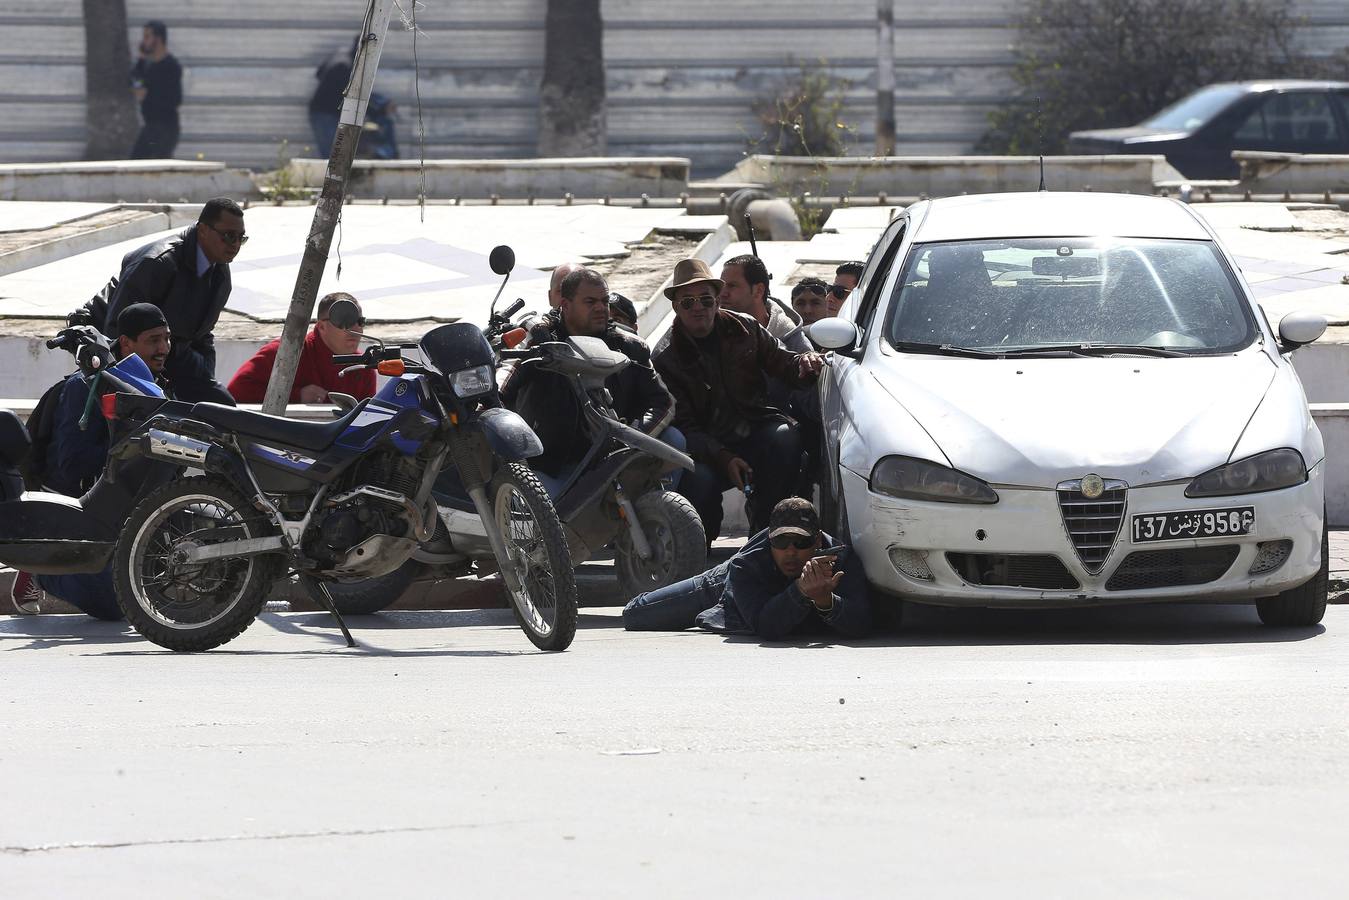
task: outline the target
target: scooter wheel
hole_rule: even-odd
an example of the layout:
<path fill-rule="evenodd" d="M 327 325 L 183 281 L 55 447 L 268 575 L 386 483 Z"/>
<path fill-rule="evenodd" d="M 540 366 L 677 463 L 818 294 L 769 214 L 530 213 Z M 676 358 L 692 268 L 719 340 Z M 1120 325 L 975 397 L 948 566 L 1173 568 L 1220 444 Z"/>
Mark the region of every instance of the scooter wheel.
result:
<path fill-rule="evenodd" d="M 276 571 L 276 559 L 265 556 L 225 557 L 192 563 L 182 559 L 182 552 L 204 533 L 228 526 L 239 539 L 265 537 L 276 533 L 272 523 L 256 511 L 251 502 L 225 480 L 212 477 L 192 477 L 174 481 L 148 494 L 133 510 L 120 536 L 114 558 L 114 581 L 119 607 L 137 632 L 158 645 L 176 651 L 201 651 L 223 645 L 243 632 L 260 613 Z"/>
<path fill-rule="evenodd" d="M 696 510 L 686 498 L 671 491 L 653 491 L 640 496 L 634 504 L 640 526 L 652 551 L 650 559 L 642 559 L 633 545 L 630 532 L 625 526 L 616 540 L 615 569 L 621 593 L 628 601 L 640 594 L 661 588 L 701 573 L 706 567 L 707 540 L 701 520 Z"/>

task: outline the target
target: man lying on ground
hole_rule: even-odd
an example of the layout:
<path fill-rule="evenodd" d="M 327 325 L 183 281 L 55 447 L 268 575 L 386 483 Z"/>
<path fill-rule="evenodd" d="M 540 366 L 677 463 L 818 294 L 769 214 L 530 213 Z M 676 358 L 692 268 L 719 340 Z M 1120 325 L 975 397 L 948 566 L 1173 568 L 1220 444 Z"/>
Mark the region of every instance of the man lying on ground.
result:
<path fill-rule="evenodd" d="M 821 530 L 815 506 L 801 497 L 788 497 L 773 507 L 768 528 L 751 537 L 744 547 L 729 560 L 700 575 L 636 597 L 622 611 L 627 630 L 682 630 L 696 625 L 710 631 L 753 634 L 775 641 L 796 633 L 825 628 L 847 638 L 866 636 L 872 625 L 865 573 L 846 547 L 819 556 L 834 540 Z"/>

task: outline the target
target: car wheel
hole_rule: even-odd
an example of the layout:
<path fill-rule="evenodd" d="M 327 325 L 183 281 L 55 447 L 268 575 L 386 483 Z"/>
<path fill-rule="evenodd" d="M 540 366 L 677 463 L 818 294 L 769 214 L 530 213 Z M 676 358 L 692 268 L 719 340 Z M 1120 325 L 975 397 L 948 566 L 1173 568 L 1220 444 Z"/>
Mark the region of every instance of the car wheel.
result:
<path fill-rule="evenodd" d="M 1324 525 L 1321 552 L 1321 566 L 1317 573 L 1303 585 L 1285 591 L 1274 597 L 1257 600 L 1257 611 L 1263 625 L 1279 627 L 1311 627 L 1321 622 L 1327 607 L 1329 563 L 1328 527 Z"/>

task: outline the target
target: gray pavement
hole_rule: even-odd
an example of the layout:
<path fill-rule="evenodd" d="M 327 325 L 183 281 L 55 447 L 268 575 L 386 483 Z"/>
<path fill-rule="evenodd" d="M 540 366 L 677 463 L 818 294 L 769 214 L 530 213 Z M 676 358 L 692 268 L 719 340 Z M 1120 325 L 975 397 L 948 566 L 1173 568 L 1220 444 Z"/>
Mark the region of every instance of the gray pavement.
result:
<path fill-rule="evenodd" d="M 1318 629 L 1264 630 L 1248 607 L 1194 606 L 1041 612 L 919 610 L 902 634 L 845 647 L 806 642 L 775 646 L 705 634 L 627 634 L 614 610 L 583 611 L 581 631 L 567 654 L 535 653 L 505 611 L 395 612 L 360 624 L 361 649 L 346 650 L 324 615 L 271 612 L 223 650 L 179 656 L 149 646 L 123 627 L 75 617 L 0 618 L 0 766 L 7 775 L 0 827 L 0 880 L 5 896 L 682 896 L 1343 897 L 1349 812 L 1349 607 L 1334 606 Z"/>

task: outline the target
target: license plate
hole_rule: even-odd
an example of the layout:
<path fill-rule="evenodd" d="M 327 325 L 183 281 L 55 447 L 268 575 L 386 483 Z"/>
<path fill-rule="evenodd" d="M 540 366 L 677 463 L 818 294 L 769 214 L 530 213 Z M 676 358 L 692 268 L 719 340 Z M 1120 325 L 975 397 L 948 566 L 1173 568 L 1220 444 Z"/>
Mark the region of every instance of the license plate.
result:
<path fill-rule="evenodd" d="M 1232 508 L 1141 514 L 1132 516 L 1132 543 L 1138 543 L 1248 535 L 1253 530 L 1255 523 L 1255 511 L 1253 507 Z"/>

